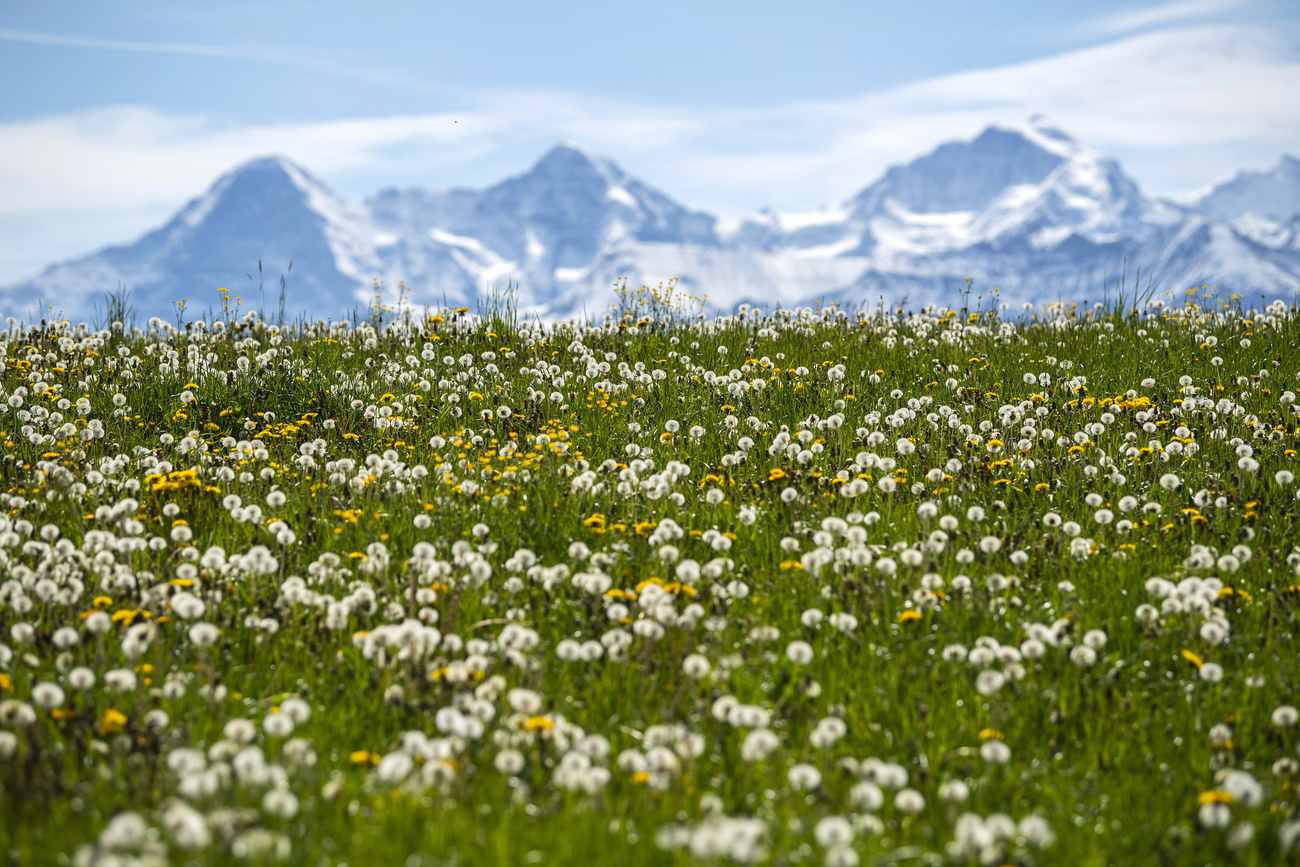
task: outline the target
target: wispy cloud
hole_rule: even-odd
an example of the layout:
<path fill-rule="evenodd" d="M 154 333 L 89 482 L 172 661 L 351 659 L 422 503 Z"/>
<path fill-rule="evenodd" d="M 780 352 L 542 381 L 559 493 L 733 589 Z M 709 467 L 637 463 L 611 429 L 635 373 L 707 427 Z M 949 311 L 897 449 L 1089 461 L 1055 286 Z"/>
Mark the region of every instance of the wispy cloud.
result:
<path fill-rule="evenodd" d="M 1174 0 L 1166 3 L 1119 13 L 1110 14 L 1094 20 L 1089 29 L 1095 32 L 1112 35 L 1127 33 L 1160 25 L 1166 25 L 1191 19 L 1216 15 L 1242 5 L 1246 0 Z"/>
<path fill-rule="evenodd" d="M 348 58 L 346 62 L 336 54 L 328 58 L 315 57 L 313 53 L 281 46 L 234 46 L 173 42 L 154 42 L 108 39 L 0 28 L 0 41 L 74 49 L 190 56 L 252 61 L 293 67 L 336 78 L 348 78 L 379 84 L 426 91 L 446 91 L 440 85 L 381 70 L 373 69 L 355 58 Z"/>
<path fill-rule="evenodd" d="M 473 93 L 465 110 L 432 114 L 232 128 L 210 117 L 169 115 L 138 107 L 120 107 L 0 126 L 0 214 L 68 208 L 134 208 L 180 202 L 202 190 L 216 175 L 246 158 L 273 152 L 286 154 L 344 188 L 367 189 L 380 182 L 461 185 L 484 182 L 521 169 L 556 139 L 575 139 L 626 164 L 631 170 L 687 203 L 730 214 L 766 203 L 786 209 L 843 199 L 889 165 L 912 157 L 940 142 L 971 135 L 989 123 L 1015 123 L 1038 111 L 1099 149 L 1147 153 L 1166 187 L 1172 182 L 1190 190 L 1227 167 L 1204 162 L 1203 150 L 1246 141 L 1257 147 L 1294 148 L 1300 141 L 1300 64 L 1284 56 L 1265 30 L 1246 27 L 1202 26 L 1140 34 L 1037 61 L 956 74 L 850 99 L 710 113 L 561 93 L 486 91 Z M 1187 149 L 1202 149 L 1196 161 L 1186 158 Z"/>
<path fill-rule="evenodd" d="M 267 52 L 234 47 L 184 43 L 159 43 L 80 37 L 0 28 L 0 40 L 50 46 L 115 51 L 192 55 L 278 61 L 282 59 Z"/>

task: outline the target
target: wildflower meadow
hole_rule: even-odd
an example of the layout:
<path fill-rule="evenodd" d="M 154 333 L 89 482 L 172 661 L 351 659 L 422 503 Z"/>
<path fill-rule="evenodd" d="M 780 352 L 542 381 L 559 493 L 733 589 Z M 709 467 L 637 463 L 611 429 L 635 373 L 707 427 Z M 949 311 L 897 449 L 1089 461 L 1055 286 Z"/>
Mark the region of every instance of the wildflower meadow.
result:
<path fill-rule="evenodd" d="M 1300 310 L 1199 291 L 1080 306 L 759 310 L 708 317 L 660 290 L 620 294 L 611 313 L 581 322 L 531 322 L 501 301 L 479 309 L 377 310 L 344 322 L 276 322 L 227 310 L 194 321 L 13 322 L 0 332 L 0 855 L 7 863 L 110 867 L 263 863 L 318 865 L 989 865 L 1280 864 L 1300 861 L 1297 617 L 1300 601 L 1297 465 Z"/>

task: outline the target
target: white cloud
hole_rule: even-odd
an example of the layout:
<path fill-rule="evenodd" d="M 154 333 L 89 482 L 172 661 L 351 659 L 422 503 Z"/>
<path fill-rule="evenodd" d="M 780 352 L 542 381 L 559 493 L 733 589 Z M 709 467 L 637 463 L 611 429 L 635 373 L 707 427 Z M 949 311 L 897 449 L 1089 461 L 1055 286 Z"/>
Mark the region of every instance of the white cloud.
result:
<path fill-rule="evenodd" d="M 1194 18 L 1216 15 L 1241 5 L 1245 0 L 1174 0 L 1163 4 L 1104 16 L 1093 22 L 1092 29 L 1098 32 L 1109 34 L 1119 34 Z"/>
<path fill-rule="evenodd" d="M 187 43 L 162 43 L 79 37 L 9 29 L 0 29 L 0 40 L 49 46 L 118 51 L 177 54 L 265 60 L 277 59 L 272 55 L 240 48 Z"/>
<path fill-rule="evenodd" d="M 217 174 L 252 156 L 283 152 L 336 184 L 353 177 L 407 184 L 413 177 L 449 184 L 486 181 L 521 169 L 549 143 L 572 138 L 625 164 L 630 170 L 689 204 L 734 213 L 766 202 L 787 209 L 844 199 L 890 164 L 911 158 L 939 142 L 972 135 L 989 122 L 1014 123 L 1041 111 L 1064 129 L 1102 150 L 1151 155 L 1163 186 L 1196 187 L 1229 168 L 1221 154 L 1240 156 L 1242 147 L 1279 151 L 1300 141 L 1300 65 L 1285 58 L 1267 31 L 1248 27 L 1203 26 L 1132 36 L 1037 61 L 950 75 L 851 99 L 794 104 L 759 110 L 698 112 L 569 94 L 491 91 L 472 94 L 473 108 L 447 113 L 235 128 L 204 116 L 174 116 L 139 107 L 119 107 L 0 126 L 0 213 L 38 212 L 59 208 L 134 208 L 178 203 L 200 192 Z"/>
<path fill-rule="evenodd" d="M 1099 145 L 1167 146 L 1224 141 L 1285 131 L 1293 137 L 1300 132 L 1300 104 L 1293 98 L 1300 83 L 1300 63 L 1284 60 L 1271 35 L 1257 28 L 1208 26 L 1137 36 L 1042 60 L 996 69 L 963 73 L 899 89 L 887 98 L 897 113 L 918 105 L 925 114 L 966 114 L 984 108 L 991 111 L 1010 108 L 1021 112 L 1041 107 L 1079 137 Z"/>
<path fill-rule="evenodd" d="M 301 68 L 325 75 L 425 90 L 441 90 L 438 86 L 375 70 L 351 56 L 340 58 L 336 52 L 329 55 L 282 46 L 233 46 L 172 42 L 153 42 L 83 37 L 41 32 L 0 28 L 0 41 L 14 42 L 54 47 L 116 52 L 181 55 L 246 60 Z"/>

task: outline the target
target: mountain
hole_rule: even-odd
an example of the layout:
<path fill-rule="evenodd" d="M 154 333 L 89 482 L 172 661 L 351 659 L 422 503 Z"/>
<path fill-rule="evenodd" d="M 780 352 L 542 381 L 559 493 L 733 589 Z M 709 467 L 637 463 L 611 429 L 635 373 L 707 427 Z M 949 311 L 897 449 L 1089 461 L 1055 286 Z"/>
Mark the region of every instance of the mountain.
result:
<path fill-rule="evenodd" d="M 1300 161 L 1288 154 L 1283 155 L 1276 166 L 1266 171 L 1241 171 L 1194 194 L 1186 204 L 1190 210 L 1212 220 L 1230 225 L 1239 235 L 1268 250 L 1285 252 L 1300 250 Z"/>
<path fill-rule="evenodd" d="M 269 311 L 278 306 L 278 274 L 287 271 L 295 300 L 312 298 L 314 311 L 338 316 L 365 299 L 364 287 L 383 267 L 375 252 L 365 211 L 333 194 L 321 181 L 287 159 L 274 157 L 250 161 L 218 179 L 206 193 L 186 204 L 168 223 L 131 244 L 108 247 L 87 256 L 51 266 L 33 279 L 4 290 L 10 299 L 34 299 L 70 313 L 88 314 L 94 303 L 120 285 L 129 288 L 138 311 L 171 319 L 173 302 L 187 298 L 191 316 L 218 303 L 216 289 L 223 287 L 244 300 L 244 311 L 262 305 Z M 268 287 L 256 298 L 259 260 Z"/>
<path fill-rule="evenodd" d="M 1267 171 L 1241 171 L 1195 195 L 1190 203 L 1191 210 L 1216 221 L 1231 223 L 1249 215 L 1282 224 L 1300 214 L 1300 160 L 1288 154 L 1283 156 L 1275 167 Z"/>
<path fill-rule="evenodd" d="M 545 304 L 605 249 L 624 242 L 717 245 L 714 216 L 690 210 L 624 172 L 619 166 L 571 144 L 554 146 L 529 171 L 481 191 L 385 190 L 366 202 L 379 230 L 401 240 L 383 251 L 390 265 L 388 276 L 415 286 L 445 286 L 435 275 L 457 264 L 463 273 L 452 279 L 459 291 L 474 295 L 474 287 L 508 278 L 520 284 L 524 304 Z"/>
<path fill-rule="evenodd" d="M 683 254 L 677 263 L 680 272 L 710 287 L 710 301 L 724 309 L 743 300 L 758 304 L 765 298 L 790 304 L 793 297 L 850 304 L 955 302 L 970 276 L 976 293 L 1014 303 L 1097 298 L 1120 278 L 1153 277 L 1164 291 L 1208 284 L 1231 290 L 1290 297 L 1300 288 L 1300 252 L 1296 227 L 1270 225 L 1268 239 L 1253 236 L 1246 226 L 1225 225 L 1170 203 L 1147 197 L 1117 163 L 1037 118 L 1015 129 L 989 128 L 971 141 L 949 143 L 905 165 L 894 167 L 840 206 L 809 214 L 762 213 L 743 221 L 727 235 L 734 255 L 728 261 Z M 636 269 L 625 251 L 622 272 L 650 282 L 666 273 L 662 250 L 644 256 L 651 267 Z"/>
<path fill-rule="evenodd" d="M 1234 227 L 1196 215 L 1180 222 L 1166 232 L 1146 251 L 1143 259 L 1154 273 L 1162 276 L 1165 285 L 1176 289 L 1211 285 L 1243 295 L 1278 297 L 1293 300 L 1300 282 L 1300 246 L 1267 246 L 1252 239 Z M 1294 239 L 1295 226 L 1294 222 L 1291 231 Z"/>
<path fill-rule="evenodd" d="M 913 213 L 974 212 L 984 210 L 1010 187 L 1040 183 L 1067 160 L 1077 148 L 1068 137 L 1047 127 L 1021 131 L 990 127 L 972 141 L 948 143 L 906 165 L 889 168 L 883 177 L 851 198 L 850 204 L 855 214 L 873 216 L 884 212 L 889 201 Z"/>
<path fill-rule="evenodd" d="M 358 204 L 343 200 L 303 169 L 280 157 L 256 160 L 231 171 L 161 228 L 135 241 L 50 267 L 29 281 L 0 290 L 10 306 L 40 299 L 83 317 L 101 293 L 126 284 L 145 315 L 169 315 L 171 301 L 188 295 L 205 309 L 222 285 L 250 300 L 247 273 L 259 258 L 273 277 L 294 262 L 286 294 L 286 310 L 336 318 L 373 299 L 373 280 L 382 280 L 390 303 L 400 282 L 411 305 L 470 304 L 487 288 L 515 285 L 522 311 L 549 318 L 598 314 L 610 307 L 612 285 L 625 278 L 632 287 L 676 279 L 678 288 L 720 311 L 745 301 L 767 309 L 819 301 L 861 305 L 955 303 L 971 277 L 975 294 L 1011 303 L 1098 298 L 1123 275 L 1153 277 L 1163 292 L 1207 284 L 1243 294 L 1293 298 L 1300 287 L 1300 163 L 1288 156 L 1270 172 L 1242 172 L 1181 205 L 1148 197 L 1117 163 L 1036 117 L 1015 128 L 990 127 L 972 140 L 946 143 L 907 164 L 895 166 L 838 205 L 802 215 L 765 211 L 726 225 L 641 182 L 608 160 L 570 144 L 555 146 L 525 172 L 483 189 L 386 189 Z M 278 306 L 278 285 L 261 301 L 268 311 Z"/>

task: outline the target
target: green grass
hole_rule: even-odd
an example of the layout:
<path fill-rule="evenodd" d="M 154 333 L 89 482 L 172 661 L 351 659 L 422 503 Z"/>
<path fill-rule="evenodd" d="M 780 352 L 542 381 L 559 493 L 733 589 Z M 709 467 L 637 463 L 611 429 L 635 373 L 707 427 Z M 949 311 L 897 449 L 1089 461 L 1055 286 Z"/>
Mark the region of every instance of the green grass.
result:
<path fill-rule="evenodd" d="M 1243 309 L 1237 299 L 1188 298 L 1183 306 L 1050 306 L 1014 319 L 997 310 L 854 314 L 822 309 L 691 319 L 654 294 L 633 294 L 604 324 L 544 326 L 519 320 L 510 303 L 480 311 L 383 314 L 349 325 L 272 326 L 254 317 L 188 325 L 12 327 L 0 335 L 4 356 L 0 521 L 0 849 L 16 864 L 646 864 L 739 860 L 778 864 L 1276 864 L 1296 857 L 1296 689 L 1300 554 L 1295 483 L 1300 316 L 1294 308 Z"/>

